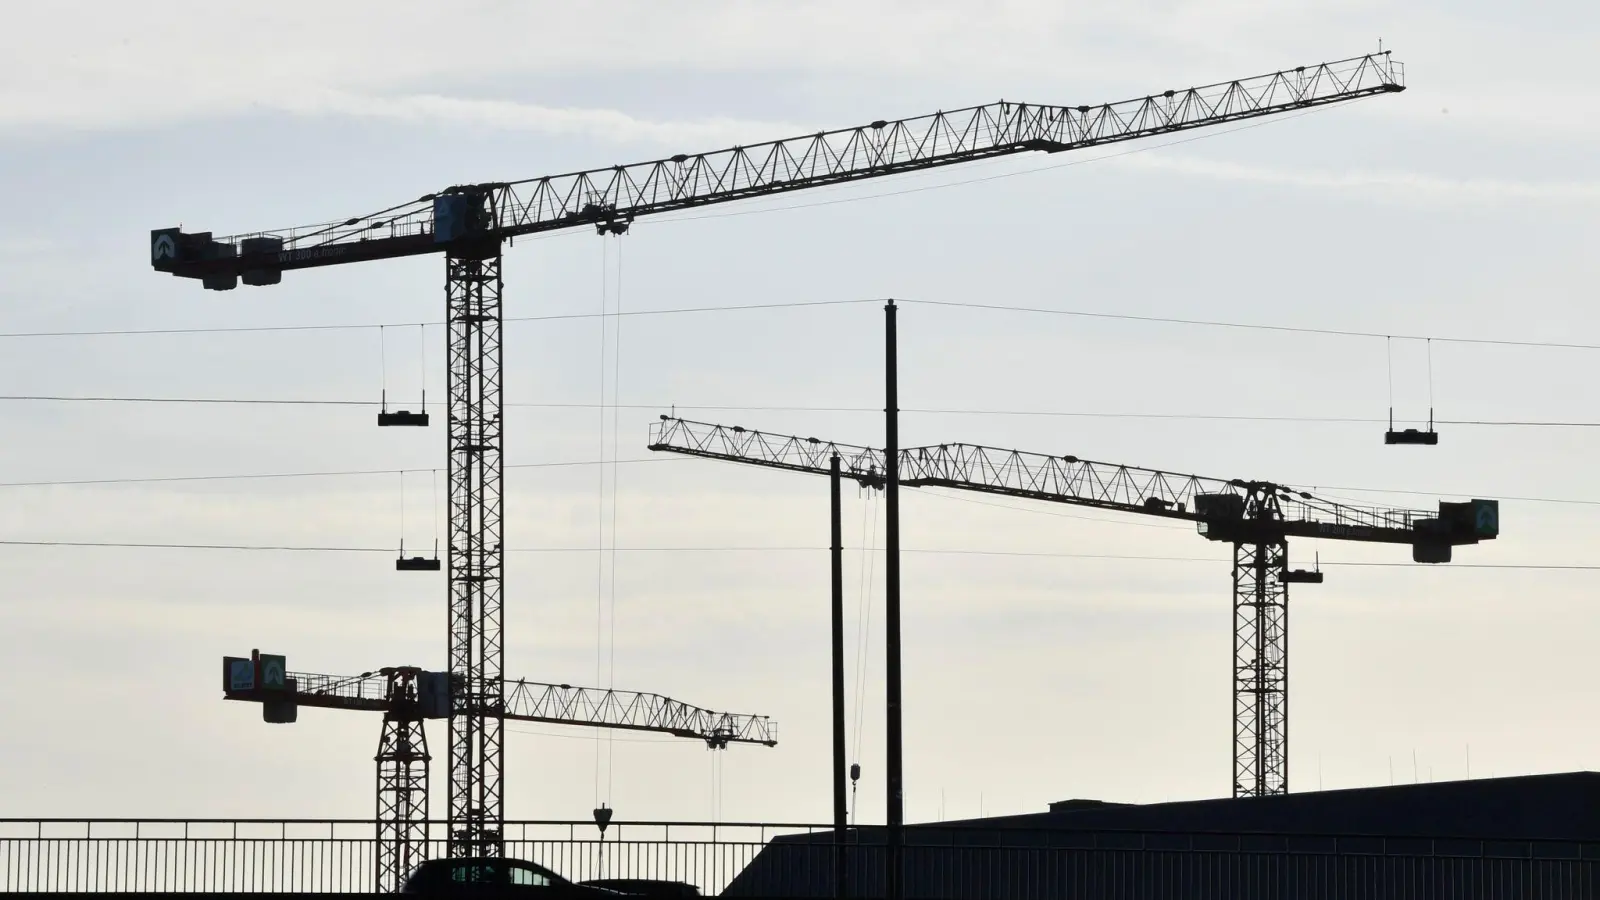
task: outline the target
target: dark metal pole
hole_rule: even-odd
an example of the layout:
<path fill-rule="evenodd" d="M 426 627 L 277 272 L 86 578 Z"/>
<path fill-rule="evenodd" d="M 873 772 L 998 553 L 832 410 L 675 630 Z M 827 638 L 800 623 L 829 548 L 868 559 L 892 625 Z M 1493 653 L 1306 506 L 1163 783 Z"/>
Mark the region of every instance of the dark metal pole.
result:
<path fill-rule="evenodd" d="M 886 547 L 886 605 L 887 809 L 887 849 L 886 900 L 900 900 L 903 895 L 902 874 L 903 804 L 899 519 L 897 355 L 896 308 L 891 298 L 886 305 L 886 408 L 885 487 L 887 502 Z"/>
<path fill-rule="evenodd" d="M 831 514 L 831 659 L 833 734 L 832 777 L 836 871 L 836 897 L 844 897 L 846 893 L 846 861 L 844 855 L 844 843 L 847 826 L 845 704 L 845 685 L 843 655 L 843 589 L 841 501 L 841 460 L 835 453 L 830 462 Z"/>
<path fill-rule="evenodd" d="M 1256 732 L 1255 736 L 1256 780 L 1254 791 L 1256 796 L 1265 796 L 1269 793 L 1267 775 L 1269 766 L 1268 755 L 1268 734 L 1271 727 L 1268 716 L 1266 638 L 1267 631 L 1266 610 L 1266 551 L 1266 546 L 1258 543 L 1254 549 L 1255 597 L 1255 642 L 1254 653 L 1255 661 L 1254 684 Z"/>

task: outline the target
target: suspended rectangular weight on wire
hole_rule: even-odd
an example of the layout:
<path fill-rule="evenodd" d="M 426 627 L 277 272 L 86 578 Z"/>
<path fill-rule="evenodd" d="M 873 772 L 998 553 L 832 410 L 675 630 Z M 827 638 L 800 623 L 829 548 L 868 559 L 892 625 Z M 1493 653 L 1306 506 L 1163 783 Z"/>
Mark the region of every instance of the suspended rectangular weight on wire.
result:
<path fill-rule="evenodd" d="M 1433 446 L 1438 444 L 1438 434 L 1434 428 L 1433 379 L 1431 360 L 1431 339 L 1427 341 L 1428 351 L 1428 375 L 1429 413 L 1426 431 L 1412 428 L 1397 431 L 1394 427 L 1392 352 L 1389 352 L 1389 382 L 1390 400 L 1388 429 L 1385 433 L 1385 445 L 1406 445 Z"/>
<path fill-rule="evenodd" d="M 1284 570 L 1280 575 L 1280 582 L 1288 583 L 1320 584 L 1324 582 L 1324 572 L 1309 570 Z"/>
<path fill-rule="evenodd" d="M 1386 445 L 1438 445 L 1439 434 L 1432 430 L 1423 431 L 1415 428 L 1411 428 L 1399 431 L 1393 430 L 1386 431 L 1384 441 Z"/>
<path fill-rule="evenodd" d="M 417 556 L 409 558 L 401 557 L 396 560 L 396 571 L 441 571 L 441 563 L 440 559 Z"/>
<path fill-rule="evenodd" d="M 380 351 L 383 382 L 378 423 L 380 427 L 402 426 L 417 427 L 427 427 L 429 423 L 429 416 L 427 412 L 426 389 L 426 367 L 424 362 L 423 369 L 421 399 L 417 413 L 404 410 L 389 411 L 387 405 L 387 376 L 386 345 L 383 338 L 383 329 L 380 325 Z M 421 357 L 425 358 L 425 350 Z M 423 343 L 425 348 L 425 333 Z"/>
<path fill-rule="evenodd" d="M 380 412 L 378 416 L 378 423 L 379 427 L 400 426 L 427 427 L 429 423 L 429 415 L 425 412 L 413 412 L 401 410 L 390 412 Z"/>

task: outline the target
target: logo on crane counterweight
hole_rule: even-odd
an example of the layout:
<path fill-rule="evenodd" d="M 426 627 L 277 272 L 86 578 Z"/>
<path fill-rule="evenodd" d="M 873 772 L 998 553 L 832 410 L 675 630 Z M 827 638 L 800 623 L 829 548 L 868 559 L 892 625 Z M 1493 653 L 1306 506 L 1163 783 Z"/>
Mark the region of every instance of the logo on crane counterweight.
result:
<path fill-rule="evenodd" d="M 227 673 L 226 689 L 230 691 L 249 691 L 255 688 L 255 666 L 251 660 L 240 658 L 225 658 Z"/>
<path fill-rule="evenodd" d="M 177 255 L 176 241 L 171 233 L 163 233 L 155 236 L 152 243 L 152 262 L 158 262 L 164 260 L 175 260 Z"/>
<path fill-rule="evenodd" d="M 286 688 L 286 661 L 284 656 L 276 655 L 262 654 L 260 658 L 261 668 L 261 688 L 269 690 L 282 690 Z"/>

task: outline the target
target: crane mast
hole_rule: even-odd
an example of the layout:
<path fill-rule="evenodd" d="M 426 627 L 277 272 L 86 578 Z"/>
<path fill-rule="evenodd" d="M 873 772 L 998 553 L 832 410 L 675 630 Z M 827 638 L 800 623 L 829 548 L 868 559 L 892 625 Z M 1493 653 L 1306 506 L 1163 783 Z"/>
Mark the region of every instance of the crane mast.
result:
<path fill-rule="evenodd" d="M 618 235 L 644 216 L 1031 152 L 1062 152 L 1203 128 L 1404 90 L 1403 65 L 1382 52 L 1192 88 L 1164 90 L 1120 102 L 1071 106 L 1002 102 L 719 150 L 524 180 L 453 186 L 373 213 L 314 225 L 216 238 L 210 233 L 163 227 L 149 235 L 152 268 L 199 282 L 210 291 L 279 284 L 285 271 L 440 253 L 446 257 L 446 303 L 448 320 L 449 620 L 446 656 L 454 674 L 449 753 L 452 856 L 499 855 L 503 815 L 503 582 L 501 366 L 502 248 L 517 236 L 583 226 Z"/>
<path fill-rule="evenodd" d="M 1287 539 L 1295 537 L 1412 545 L 1415 562 L 1448 562 L 1453 547 L 1494 539 L 1499 534 L 1497 501 L 1440 502 L 1438 512 L 1342 504 L 1272 482 L 1210 478 L 1119 464 L 965 444 L 942 445 L 902 449 L 897 455 L 900 484 L 909 487 L 937 487 L 1068 504 L 1194 522 L 1201 537 L 1233 544 L 1234 700 L 1233 792 L 1236 797 L 1280 794 L 1288 791 L 1288 583 L 1320 580 L 1320 575 L 1288 568 Z M 865 486 L 880 486 L 886 466 L 883 450 L 662 416 L 651 430 L 649 449 L 810 474 L 829 474 L 831 458 L 844 460 L 847 475 Z"/>

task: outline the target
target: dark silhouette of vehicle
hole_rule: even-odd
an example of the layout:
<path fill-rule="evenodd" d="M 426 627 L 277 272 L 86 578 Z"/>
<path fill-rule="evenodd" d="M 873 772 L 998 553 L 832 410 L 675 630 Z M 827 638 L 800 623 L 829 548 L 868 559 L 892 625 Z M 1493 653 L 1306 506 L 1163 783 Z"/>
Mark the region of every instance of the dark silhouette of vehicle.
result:
<path fill-rule="evenodd" d="M 402 886 L 400 893 L 441 897 L 518 897 L 541 898 L 582 898 L 586 900 L 616 900 L 624 894 L 588 884 L 576 884 L 536 863 L 506 858 L 456 858 L 427 860 L 417 867 Z"/>
<path fill-rule="evenodd" d="M 663 898 L 681 898 L 685 900 L 702 897 L 700 890 L 694 885 L 677 881 L 653 879 L 610 878 L 606 879 L 593 879 L 580 882 L 581 885 L 601 888 L 627 895 Z"/>

